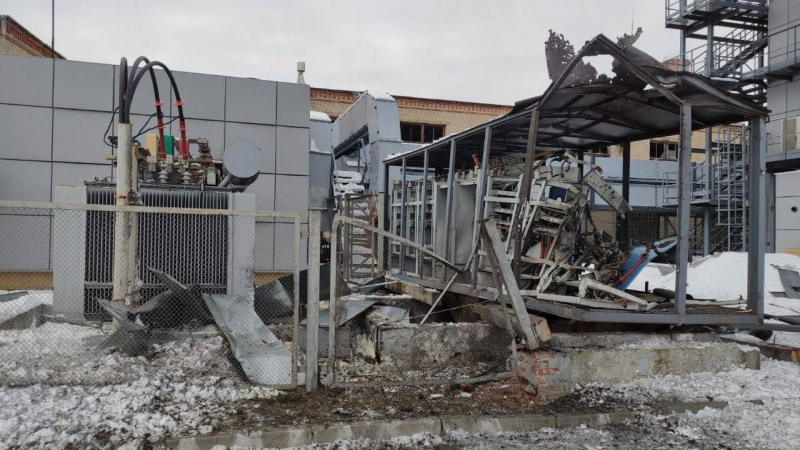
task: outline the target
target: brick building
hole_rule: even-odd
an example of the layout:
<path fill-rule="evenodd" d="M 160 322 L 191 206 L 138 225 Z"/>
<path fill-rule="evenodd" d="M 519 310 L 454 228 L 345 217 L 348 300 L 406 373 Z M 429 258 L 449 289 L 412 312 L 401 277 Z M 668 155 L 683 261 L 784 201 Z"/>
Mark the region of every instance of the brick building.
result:
<path fill-rule="evenodd" d="M 11 17 L 7 15 L 0 15 L 0 53 L 25 56 L 32 56 L 59 59 L 65 58 L 26 29 Z"/>
<path fill-rule="evenodd" d="M 398 104 L 398 110 L 401 123 L 401 134 L 404 141 L 411 142 L 430 142 L 443 136 L 459 132 L 486 122 L 511 111 L 512 106 L 434 99 L 393 95 Z M 310 93 L 310 110 L 326 113 L 333 121 L 339 116 L 357 99 L 361 92 L 320 88 L 312 87 Z"/>

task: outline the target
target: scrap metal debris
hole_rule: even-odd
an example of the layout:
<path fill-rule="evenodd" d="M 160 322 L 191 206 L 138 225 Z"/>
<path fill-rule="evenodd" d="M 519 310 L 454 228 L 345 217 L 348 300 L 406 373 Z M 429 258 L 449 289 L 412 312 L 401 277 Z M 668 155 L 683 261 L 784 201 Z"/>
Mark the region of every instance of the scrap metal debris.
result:
<path fill-rule="evenodd" d="M 287 385 L 291 383 L 293 358 L 290 350 L 267 328 L 259 317 L 246 297 L 230 295 L 203 293 L 202 297 L 214 320 L 218 327 L 230 342 L 234 357 L 240 364 L 245 374 L 250 381 L 258 384 L 275 385 Z"/>
<path fill-rule="evenodd" d="M 545 44 L 545 49 L 549 76 L 551 80 L 555 80 L 559 78 L 566 69 L 575 56 L 575 51 L 573 45 L 565 38 L 563 34 L 557 34 L 553 30 L 549 30 L 549 37 Z M 584 84 L 588 84 L 599 81 L 597 71 L 591 64 L 579 60 L 564 82 L 564 86 L 571 86 Z"/>
<path fill-rule="evenodd" d="M 521 295 L 556 302 L 611 309 L 648 310 L 657 305 L 653 299 L 643 299 L 623 291 L 647 263 L 674 243 L 668 242 L 635 246 L 632 253 L 623 252 L 610 236 L 596 228 L 589 214 L 588 194 L 592 189 L 622 217 L 632 210 L 627 202 L 600 176 L 596 169 L 571 153 L 565 151 L 536 162 L 532 172 L 533 188 L 531 198 L 518 209 L 492 207 L 495 212 L 491 217 L 495 219 L 502 234 L 503 246 L 510 253 L 515 233 L 508 224 L 514 223 L 514 215 L 520 214 L 521 229 Z M 506 178 L 496 177 L 505 181 L 492 185 L 492 191 L 519 192 L 521 185 L 520 167 L 508 166 Z M 588 174 L 580 177 L 583 166 L 587 166 Z M 584 221 L 590 226 L 584 228 Z"/>

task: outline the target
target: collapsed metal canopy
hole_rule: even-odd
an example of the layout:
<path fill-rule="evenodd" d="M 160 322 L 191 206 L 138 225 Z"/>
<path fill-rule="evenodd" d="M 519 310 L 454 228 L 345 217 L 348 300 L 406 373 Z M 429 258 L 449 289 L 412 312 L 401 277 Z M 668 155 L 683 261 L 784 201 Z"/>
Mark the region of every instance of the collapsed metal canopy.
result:
<path fill-rule="evenodd" d="M 727 83 L 686 72 L 675 72 L 665 68 L 634 47 L 615 44 L 602 34 L 587 43 L 543 95 L 519 101 L 509 114 L 477 127 L 448 137 L 405 154 L 386 159 L 386 165 L 401 165 L 404 158 L 408 167 L 422 167 L 425 152 L 429 153 L 429 169 L 448 168 L 450 143 L 457 140 L 456 167 L 472 164 L 472 153 L 480 154 L 483 146 L 485 127 L 491 127 L 492 156 L 526 152 L 532 110 L 538 108 L 537 150 L 555 150 L 566 149 L 591 150 L 615 144 L 680 134 L 680 104 L 687 103 L 692 105 L 692 128 L 696 129 L 748 120 L 753 117 L 769 115 L 769 111 L 741 95 L 727 92 Z M 605 55 L 614 58 L 614 71 L 619 75 L 613 78 L 601 77 L 581 82 L 580 74 L 573 74 L 574 67 L 586 57 Z"/>

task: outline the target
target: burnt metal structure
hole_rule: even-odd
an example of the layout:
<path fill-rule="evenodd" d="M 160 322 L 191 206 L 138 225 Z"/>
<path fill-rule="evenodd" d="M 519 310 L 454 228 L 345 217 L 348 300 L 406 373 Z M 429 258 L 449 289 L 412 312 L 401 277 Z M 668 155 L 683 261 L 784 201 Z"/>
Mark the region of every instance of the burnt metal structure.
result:
<path fill-rule="evenodd" d="M 766 140 L 764 123 L 769 111 L 745 96 L 701 75 L 670 70 L 631 45 L 630 37 L 623 37 L 617 45 L 602 34 L 589 41 L 570 61 L 556 68 L 557 77 L 542 95 L 518 102 L 510 113 L 487 123 L 412 151 L 385 159 L 384 172 L 395 166 L 421 172 L 423 180 L 447 180 L 447 185 L 439 181 L 440 189 L 447 189 L 444 216 L 450 218 L 454 210 L 464 207 L 453 203 L 453 182 L 459 169 L 476 165 L 478 183 L 475 204 L 475 218 L 481 218 L 490 160 L 513 157 L 524 161 L 520 196 L 515 209 L 530 198 L 531 173 L 534 161 L 569 151 L 589 151 L 610 145 L 679 134 L 678 215 L 678 254 L 674 309 L 653 311 L 626 311 L 576 307 L 533 297 L 525 297 L 527 308 L 569 319 L 592 322 L 735 325 L 741 327 L 762 327 L 764 316 L 765 189 L 764 182 Z M 750 151 L 748 155 L 750 215 L 747 311 L 738 312 L 724 309 L 686 306 L 686 285 L 690 243 L 691 187 L 691 134 L 693 130 L 749 120 L 751 132 Z M 489 299 L 494 298 L 494 289 L 481 283 L 478 265 L 472 264 L 470 273 L 462 273 L 448 290 L 456 293 Z M 423 270 L 411 273 L 407 264 L 400 271 L 398 265 L 390 269 L 396 278 L 435 289 L 444 289 L 450 276 L 432 273 L 428 277 Z M 610 78 L 587 69 L 585 58 L 599 56 L 613 59 L 614 77 Z M 382 209 L 384 229 L 388 229 L 391 195 L 386 195 Z M 445 256 L 459 253 L 450 247 L 450 226 L 444 228 Z M 520 242 L 516 242 L 508 254 L 513 264 L 520 260 Z M 472 246 L 475 238 L 458 240 L 455 247 Z M 512 231 L 521 225 L 518 213 L 510 225 Z M 390 192 L 389 176 L 383 178 L 385 192 Z M 401 202 L 401 216 L 406 217 L 407 202 Z M 417 246 L 425 247 L 428 243 L 420 240 L 417 232 Z M 423 226 L 424 216 L 417 216 L 418 226 Z"/>

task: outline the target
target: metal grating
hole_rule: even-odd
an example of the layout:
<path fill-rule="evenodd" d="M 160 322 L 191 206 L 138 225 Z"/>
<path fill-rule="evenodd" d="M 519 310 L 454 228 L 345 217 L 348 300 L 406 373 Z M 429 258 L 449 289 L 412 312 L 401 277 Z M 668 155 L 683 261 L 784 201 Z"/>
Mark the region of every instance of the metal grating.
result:
<path fill-rule="evenodd" d="M 164 290 L 163 284 L 147 269 L 151 267 L 165 272 L 185 284 L 199 284 L 203 292 L 214 293 L 226 293 L 228 276 L 228 237 L 229 217 L 168 214 L 139 214 L 138 273 L 143 284 L 139 301 L 143 303 Z M 106 315 L 95 299 L 110 299 L 112 295 L 112 284 L 114 228 L 114 212 L 88 211 L 86 233 L 86 265 L 84 295 L 84 312 L 88 320 L 100 319 Z M 223 191 L 205 191 L 182 189 L 141 189 L 144 206 L 182 208 L 228 209 L 230 193 Z M 87 186 L 87 203 L 92 204 L 110 205 L 115 203 L 115 188 L 111 185 Z"/>

